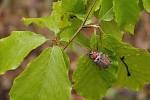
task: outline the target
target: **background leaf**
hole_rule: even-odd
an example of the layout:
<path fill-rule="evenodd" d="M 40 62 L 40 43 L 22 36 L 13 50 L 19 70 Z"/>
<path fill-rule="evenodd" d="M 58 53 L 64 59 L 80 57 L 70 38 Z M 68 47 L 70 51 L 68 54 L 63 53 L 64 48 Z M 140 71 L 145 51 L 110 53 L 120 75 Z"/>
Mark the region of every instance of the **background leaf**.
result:
<path fill-rule="evenodd" d="M 105 34 L 109 34 L 116 38 L 117 39 L 121 41 L 122 39 L 123 34 L 122 34 L 121 30 L 117 24 L 117 23 L 113 21 L 108 21 L 110 22 L 101 22 L 101 27 L 102 29 Z"/>
<path fill-rule="evenodd" d="M 53 5 L 53 10 L 51 14 L 52 15 L 46 16 L 48 17 L 38 18 L 23 18 L 23 20 L 22 20 L 25 25 L 31 25 L 29 24 L 33 23 L 39 26 L 40 27 L 48 28 L 49 29 L 55 32 L 56 35 L 59 31 L 60 33 L 60 29 L 66 27 L 70 24 L 68 20 L 69 19 L 69 15 L 66 13 L 64 13 L 64 11 L 62 9 L 61 1 L 57 1 L 59 2 L 54 2 Z"/>
<path fill-rule="evenodd" d="M 143 4 L 146 11 L 150 13 L 150 0 L 143 0 Z"/>
<path fill-rule="evenodd" d="M 118 23 L 121 28 L 129 32 L 133 33 L 134 31 L 134 27 L 139 17 L 139 11 L 138 2 L 135 0 L 114 0 L 113 5 L 115 15 L 115 19 L 117 23 Z"/>
<path fill-rule="evenodd" d="M 71 25 L 65 28 L 59 33 L 60 35 L 60 40 L 63 41 L 69 42 L 69 41 L 71 38 L 75 33 L 80 26 L 82 22 L 82 21 L 76 18 L 73 18 L 71 22 Z"/>
<path fill-rule="evenodd" d="M 96 29 L 94 29 L 94 33 L 91 38 L 90 43 L 90 48 L 93 50 L 97 51 L 101 49 L 101 45 L 102 41 L 101 42 L 102 34 L 101 33 L 97 34 Z"/>
<path fill-rule="evenodd" d="M 69 41 L 78 29 L 81 25 L 82 21 L 79 19 L 77 19 L 76 17 L 74 18 L 70 21 L 71 23 L 71 25 L 65 28 L 59 33 L 60 38 L 60 42 L 61 41 L 69 42 Z M 78 36 L 75 38 L 75 42 L 80 44 L 86 47 L 90 47 L 89 43 L 89 39 L 85 36 L 83 32 L 80 32 Z"/>
<path fill-rule="evenodd" d="M 85 13 L 85 9 L 84 0 L 73 0 L 75 1 L 67 0 L 62 0 L 62 5 L 63 9 L 67 12 L 70 12 L 78 14 L 80 13 L 81 14 Z"/>
<path fill-rule="evenodd" d="M 20 100 L 21 97 L 21 100 L 70 100 L 71 98 L 71 88 L 70 83 L 68 77 L 68 71 L 69 65 L 67 60 L 66 57 L 62 51 L 59 47 L 54 47 L 51 49 L 49 48 L 44 51 L 43 52 L 42 54 L 29 64 L 28 68 L 15 80 L 12 88 L 10 94 L 11 100 Z"/>
<path fill-rule="evenodd" d="M 24 57 L 26 57 L 29 52 L 39 46 L 47 40 L 42 36 L 38 34 L 32 33 L 34 32 L 24 31 L 15 31 L 13 32 L 12 32 L 10 36 L 6 37 L 7 38 L 0 39 L 0 73 L 3 73 L 7 71 L 8 70 L 14 69 L 18 67 L 21 62 L 23 61 Z"/>
<path fill-rule="evenodd" d="M 76 39 L 75 38 L 75 42 L 76 42 L 88 48 L 90 48 L 90 41 L 89 43 L 90 39 L 85 36 L 84 33 L 80 32 Z"/>
<path fill-rule="evenodd" d="M 101 2 L 101 6 L 100 10 L 99 15 L 100 20 L 109 21 L 111 21 L 113 18 L 113 0 L 102 0 Z"/>

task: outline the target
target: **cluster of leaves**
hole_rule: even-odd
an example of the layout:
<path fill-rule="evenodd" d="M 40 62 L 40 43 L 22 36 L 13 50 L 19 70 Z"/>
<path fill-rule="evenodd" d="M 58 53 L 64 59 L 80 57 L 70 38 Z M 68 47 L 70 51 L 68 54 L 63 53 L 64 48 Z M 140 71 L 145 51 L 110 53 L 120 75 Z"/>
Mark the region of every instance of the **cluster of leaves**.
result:
<path fill-rule="evenodd" d="M 113 86 L 126 87 L 135 90 L 141 89 L 143 85 L 150 82 L 149 76 L 150 76 L 149 68 L 150 62 L 150 54 L 145 50 L 135 48 L 128 44 L 121 41 L 123 32 L 127 32 L 134 33 L 134 28 L 139 18 L 139 13 L 143 10 L 150 12 L 150 0 L 96 0 L 94 7 L 91 12 L 86 24 L 90 23 L 93 16 L 95 16 L 99 20 L 100 28 L 103 33 L 102 36 L 95 34 L 90 38 L 85 37 L 81 32 L 77 37 L 73 40 L 79 43 L 88 48 L 95 50 L 98 43 L 99 50 L 103 52 L 108 54 L 112 62 L 111 66 L 107 69 L 102 69 L 98 68 L 96 64 L 86 55 L 81 57 L 80 58 L 77 65 L 77 68 L 73 75 L 73 87 L 77 92 L 78 94 L 82 96 L 88 100 L 100 100 L 105 94 L 109 88 Z M 68 71 L 70 66 L 69 59 L 62 48 L 57 46 L 53 46 L 45 50 L 35 59 L 29 63 L 26 70 L 15 80 L 12 88 L 10 92 L 10 96 L 11 100 L 71 100 L 71 84 L 68 78 Z M 68 43 L 71 38 L 74 34 L 79 28 L 87 15 L 86 14 L 91 8 L 94 1 L 90 0 L 74 0 L 73 2 L 70 0 L 62 0 L 53 3 L 53 9 L 52 14 L 48 16 L 43 18 L 23 18 L 24 24 L 29 25 L 33 23 L 41 27 L 48 28 L 54 32 L 55 36 L 59 38 L 59 42 L 64 42 Z M 29 52 L 42 44 L 47 41 L 43 36 L 32 32 L 26 31 L 15 31 L 9 36 L 0 40 L 0 74 L 4 73 L 8 70 L 14 69 L 18 67 L 19 65 L 28 54 Z M 126 68 L 124 64 L 120 58 L 125 57 L 124 61 L 128 66 L 131 75 L 128 77 Z"/>

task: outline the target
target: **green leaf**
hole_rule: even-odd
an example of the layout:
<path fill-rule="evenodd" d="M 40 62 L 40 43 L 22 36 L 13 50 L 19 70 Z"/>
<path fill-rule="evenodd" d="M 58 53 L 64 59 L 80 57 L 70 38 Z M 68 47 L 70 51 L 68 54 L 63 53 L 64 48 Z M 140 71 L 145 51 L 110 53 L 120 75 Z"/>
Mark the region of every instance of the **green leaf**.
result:
<path fill-rule="evenodd" d="M 27 68 L 14 82 L 13 86 L 11 90 L 10 95 L 11 100 L 52 100 L 70 100 L 71 92 L 71 86 L 68 77 L 68 68 L 69 68 L 67 59 L 66 58 L 66 57 L 62 51 L 59 47 L 54 47 L 51 49 L 49 48 L 43 51 L 42 54 L 29 64 Z"/>
<path fill-rule="evenodd" d="M 96 3 L 93 8 L 91 12 L 91 16 L 93 13 L 93 12 L 99 10 L 101 6 L 101 0 L 96 0 Z M 86 7 L 86 8 L 88 11 L 91 7 L 94 1 L 95 0 L 87 0 Z M 84 0 L 84 1 L 85 1 L 86 0 Z M 92 15 L 92 17 L 93 17 L 93 16 Z"/>
<path fill-rule="evenodd" d="M 113 5 L 115 15 L 115 19 L 117 23 L 118 23 L 121 28 L 127 31 L 132 33 L 134 32 L 134 28 L 137 21 L 138 21 L 139 15 L 139 9 L 137 0 L 114 0 Z"/>
<path fill-rule="evenodd" d="M 79 60 L 76 71 L 74 73 L 73 77 L 74 87 L 78 94 L 82 96 L 87 100 L 101 100 L 101 99 L 105 94 L 108 88 L 111 87 L 112 83 L 115 81 L 115 77 L 113 73 L 111 73 L 113 67 L 111 67 L 107 69 L 103 70 L 105 69 L 100 69 L 99 66 L 96 65 L 93 61 L 88 58 L 88 56 L 83 56 L 85 57 L 81 57 Z"/>
<path fill-rule="evenodd" d="M 55 32 L 56 35 L 60 30 L 62 28 L 66 27 L 70 24 L 68 20 L 69 16 L 66 12 L 65 14 L 63 10 L 62 11 L 61 1 L 57 1 L 59 2 L 54 2 L 53 5 L 53 10 L 51 14 L 52 15 L 46 16 L 48 17 L 38 18 L 23 18 L 22 20 L 25 25 L 31 25 L 29 24 L 33 23 L 39 26 L 40 27 L 48 28 L 49 29 Z"/>
<path fill-rule="evenodd" d="M 90 42 L 89 38 L 88 38 L 83 34 L 85 33 L 80 32 L 78 36 L 76 37 L 75 42 L 76 42 L 88 48 L 90 48 L 90 43 L 89 40 Z"/>
<path fill-rule="evenodd" d="M 150 74 L 149 70 L 150 70 L 149 64 L 150 66 L 150 55 L 147 51 L 139 49 L 133 47 L 128 44 L 121 42 L 112 37 L 113 36 L 108 35 L 104 37 L 104 43 L 105 48 L 111 49 L 116 55 L 118 59 L 119 66 L 118 67 L 118 75 L 117 82 L 114 84 L 121 87 L 127 87 L 134 90 L 138 90 L 143 88 L 144 84 L 150 83 L 150 79 L 149 78 Z M 127 75 L 127 71 L 125 65 L 120 59 L 120 58 L 124 56 L 125 57 L 124 61 L 127 65 L 129 69 L 131 76 L 129 76 Z"/>
<path fill-rule="evenodd" d="M 119 27 L 116 22 L 112 21 L 108 21 L 110 22 L 101 22 L 101 27 L 102 29 L 105 34 L 111 34 L 112 35 L 117 39 L 121 41 L 122 39 L 123 34 L 122 33 Z"/>
<path fill-rule="evenodd" d="M 86 9 L 90 8 L 89 4 L 90 6 L 93 2 L 93 0 L 83 0 L 85 5 L 86 5 Z M 101 4 L 101 0 L 96 0 L 96 3 L 94 8 L 96 9 L 94 9 L 95 11 L 99 9 Z"/>
<path fill-rule="evenodd" d="M 101 2 L 101 6 L 100 10 L 99 15 L 100 20 L 109 21 L 111 21 L 113 18 L 114 17 L 113 12 L 113 0 L 102 0 Z"/>
<path fill-rule="evenodd" d="M 140 11 L 143 11 L 144 9 L 143 1 L 141 0 L 139 0 L 138 3 L 138 5 L 140 9 Z"/>
<path fill-rule="evenodd" d="M 75 1 L 69 0 L 62 0 L 62 8 L 67 12 L 69 12 L 77 14 L 84 14 L 85 12 L 85 7 L 84 2 L 85 4 L 84 0 L 73 0 Z"/>
<path fill-rule="evenodd" d="M 101 34 L 97 34 L 95 29 L 94 32 L 94 33 L 91 38 L 90 43 L 90 47 L 92 50 L 96 50 L 96 51 L 101 49 L 101 43 L 102 43 L 101 39 L 101 37 L 102 39 Z"/>
<path fill-rule="evenodd" d="M 13 32 L 12 32 L 10 36 L 6 37 L 7 38 L 0 39 L 0 73 L 3 73 L 7 71 L 8 70 L 14 69 L 18 67 L 23 60 L 28 54 L 29 52 L 42 44 L 47 40 L 42 36 L 38 34 L 32 33 L 34 32 L 24 31 L 15 31 Z"/>
<path fill-rule="evenodd" d="M 71 25 L 65 28 L 59 33 L 60 35 L 60 40 L 63 41 L 69 42 L 69 41 L 71 38 L 75 33 L 81 25 L 82 21 L 76 18 L 73 18 L 71 21 Z"/>
<path fill-rule="evenodd" d="M 98 37 L 95 33 L 94 35 L 92 35 L 90 42 L 90 48 L 93 50 L 97 50 L 98 48 Z"/>
<path fill-rule="evenodd" d="M 94 8 L 94 11 L 98 11 L 96 10 L 100 9 L 102 0 L 97 0 Z M 88 0 L 90 1 L 92 0 Z M 88 6 L 88 5 L 87 4 L 87 6 Z"/>
<path fill-rule="evenodd" d="M 60 39 L 60 41 L 69 42 L 69 41 L 73 36 L 81 25 L 82 21 L 80 19 L 74 18 L 70 21 L 71 23 L 71 25 L 65 28 L 59 33 Z M 90 47 L 89 40 L 84 34 L 83 32 L 80 32 L 76 38 L 75 37 L 75 42 L 80 44 L 84 46 L 89 48 Z"/>
<path fill-rule="evenodd" d="M 46 18 L 22 18 L 22 22 L 26 25 L 30 25 L 30 24 L 34 23 L 40 27 L 48 27 L 46 26 L 45 26 L 45 22 Z"/>
<path fill-rule="evenodd" d="M 150 58 L 150 54 L 148 52 L 134 49 L 127 48 L 126 51 L 128 52 L 124 53 L 129 55 L 125 55 L 125 61 L 129 68 L 129 72 L 131 73 L 131 77 L 127 76 L 127 73 L 125 67 L 121 62 L 119 63 L 118 78 L 117 85 L 123 87 L 127 87 L 131 89 L 136 90 L 143 89 L 143 87 L 145 84 L 149 84 L 150 82 L 149 75 L 150 77 L 150 71 L 149 73 L 150 67 L 149 69 L 150 61 L 149 63 Z M 129 53 L 128 51 L 129 49 Z"/>
<path fill-rule="evenodd" d="M 150 13 L 150 0 L 143 0 L 143 4 L 146 11 Z"/>

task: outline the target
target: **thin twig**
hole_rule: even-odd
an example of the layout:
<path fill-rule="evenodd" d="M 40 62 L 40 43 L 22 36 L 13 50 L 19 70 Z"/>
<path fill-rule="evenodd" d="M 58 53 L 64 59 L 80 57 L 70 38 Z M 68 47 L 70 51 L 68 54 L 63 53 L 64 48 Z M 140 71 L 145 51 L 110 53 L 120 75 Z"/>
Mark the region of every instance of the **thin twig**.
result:
<path fill-rule="evenodd" d="M 68 43 L 64 48 L 64 50 L 67 48 L 76 37 L 79 33 L 82 28 L 85 24 L 89 16 L 92 11 L 92 9 L 93 9 L 95 5 L 97 0 L 94 0 L 94 2 L 91 8 L 87 14 L 83 22 L 79 28 L 78 29 L 73 36 L 69 41 Z"/>
<path fill-rule="evenodd" d="M 89 25 L 85 25 L 81 28 L 99 28 L 100 26 L 99 25 L 91 24 Z"/>
<path fill-rule="evenodd" d="M 93 27 L 94 28 L 98 28 L 103 34 L 106 33 L 102 30 L 101 26 L 93 24 L 89 25 L 85 25 L 81 28 L 89 28 Z"/>

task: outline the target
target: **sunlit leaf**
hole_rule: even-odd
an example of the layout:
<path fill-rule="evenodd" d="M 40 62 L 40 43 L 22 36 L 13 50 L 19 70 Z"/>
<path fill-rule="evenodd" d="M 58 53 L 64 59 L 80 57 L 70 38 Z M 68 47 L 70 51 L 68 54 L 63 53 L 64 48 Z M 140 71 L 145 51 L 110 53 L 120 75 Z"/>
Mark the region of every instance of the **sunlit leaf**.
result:
<path fill-rule="evenodd" d="M 0 39 L 0 73 L 3 73 L 7 71 L 8 70 L 14 69 L 18 67 L 26 56 L 27 56 L 29 52 L 30 52 L 37 47 L 44 43 L 46 40 L 42 35 L 36 34 L 32 32 L 26 31 L 15 31 L 13 32 L 12 32 L 10 36 L 6 37 L 7 38 Z"/>
<path fill-rule="evenodd" d="M 13 86 L 11 90 L 10 95 L 11 100 L 53 100 L 70 100 L 71 98 L 71 86 L 68 77 L 68 72 L 69 64 L 67 60 L 68 60 L 62 51 L 59 47 L 54 47 L 51 49 L 49 48 L 43 51 L 41 55 L 39 56 L 29 64 L 27 68 L 14 82 Z"/>

